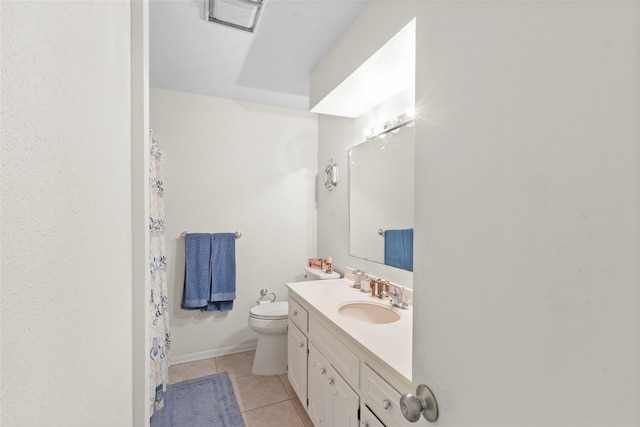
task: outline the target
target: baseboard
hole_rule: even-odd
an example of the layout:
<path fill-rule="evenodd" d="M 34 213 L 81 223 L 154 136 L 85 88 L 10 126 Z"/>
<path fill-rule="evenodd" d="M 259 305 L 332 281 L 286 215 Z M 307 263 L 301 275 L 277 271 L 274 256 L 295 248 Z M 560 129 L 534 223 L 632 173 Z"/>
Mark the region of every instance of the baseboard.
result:
<path fill-rule="evenodd" d="M 214 349 L 201 352 L 171 356 L 171 364 L 173 365 L 190 362 L 231 354 L 238 353 L 246 351 L 255 350 L 257 346 L 257 340 L 244 344 Z"/>

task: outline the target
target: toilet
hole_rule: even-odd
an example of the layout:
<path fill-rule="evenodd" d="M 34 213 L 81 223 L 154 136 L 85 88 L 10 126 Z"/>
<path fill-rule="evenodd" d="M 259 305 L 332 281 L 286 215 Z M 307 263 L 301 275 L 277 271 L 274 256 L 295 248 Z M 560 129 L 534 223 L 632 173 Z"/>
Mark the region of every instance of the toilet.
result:
<path fill-rule="evenodd" d="M 287 339 L 288 305 L 287 301 L 274 302 L 264 301 L 250 309 L 248 324 L 249 328 L 258 334 L 258 341 L 252 369 L 252 373 L 256 375 L 279 375 L 287 372 Z M 310 280 L 334 279 L 341 277 L 337 272 L 328 273 L 305 267 L 305 279 Z M 274 301 L 276 296 L 272 294 Z"/>
<path fill-rule="evenodd" d="M 287 369 L 287 335 L 288 305 L 288 301 L 282 301 L 253 306 L 250 310 L 248 326 L 259 335 L 252 371 L 256 375 L 274 375 L 286 373 Z"/>

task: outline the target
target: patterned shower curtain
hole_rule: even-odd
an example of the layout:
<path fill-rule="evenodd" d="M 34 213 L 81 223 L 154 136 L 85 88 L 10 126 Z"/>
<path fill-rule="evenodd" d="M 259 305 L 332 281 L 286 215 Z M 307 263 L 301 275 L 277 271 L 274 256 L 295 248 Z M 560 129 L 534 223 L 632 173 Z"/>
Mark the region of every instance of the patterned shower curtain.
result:
<path fill-rule="evenodd" d="M 150 269 L 151 277 L 149 306 L 151 347 L 150 354 L 150 380 L 151 414 L 157 409 L 161 409 L 164 404 L 164 395 L 168 382 L 170 337 L 168 307 L 166 249 L 162 171 L 161 162 L 161 152 L 158 142 L 154 140 L 150 131 L 149 194 L 150 213 L 149 211 L 150 251 Z"/>

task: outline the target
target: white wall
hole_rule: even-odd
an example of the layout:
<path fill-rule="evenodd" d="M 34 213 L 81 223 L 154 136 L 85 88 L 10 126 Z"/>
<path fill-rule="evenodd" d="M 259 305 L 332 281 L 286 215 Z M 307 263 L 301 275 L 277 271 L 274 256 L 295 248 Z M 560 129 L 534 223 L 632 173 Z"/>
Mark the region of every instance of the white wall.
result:
<path fill-rule="evenodd" d="M 131 207 L 130 11 L 129 2 L 1 2 L 2 101 L 1 240 L 2 294 L 0 304 L 1 321 L 1 426 L 126 426 L 132 424 Z"/>
<path fill-rule="evenodd" d="M 343 271 L 345 266 L 361 269 L 368 273 L 409 287 L 413 287 L 413 273 L 396 268 L 350 256 L 349 239 L 348 149 L 364 141 L 364 131 L 396 117 L 415 105 L 414 92 L 412 88 L 400 93 L 368 112 L 355 119 L 351 119 L 325 115 L 319 116 L 318 135 L 318 170 L 323 171 L 331 157 L 337 162 L 341 175 L 341 181 L 334 191 L 328 192 L 320 181 L 318 196 L 318 255 L 324 257 L 332 255 L 336 271 Z M 394 0 L 373 2 L 367 6 L 313 70 L 310 82 L 310 105 L 314 106 L 411 21 L 415 16 L 415 3 Z"/>
<path fill-rule="evenodd" d="M 151 126 L 163 150 L 172 345 L 172 361 L 177 362 L 254 347 L 257 336 L 247 327 L 248 314 L 263 287 L 275 292 L 280 300 L 287 299 L 285 282 L 302 280 L 307 258 L 316 255 L 316 211 L 314 197 L 317 151 L 317 117 L 313 114 L 282 108 L 151 88 L 150 108 Z M 222 314 L 181 309 L 184 269 L 184 239 L 179 236 L 183 232 L 242 232 L 243 237 L 236 241 L 237 271 L 237 297 L 232 311 Z"/>
<path fill-rule="evenodd" d="M 379 106 L 355 119 L 344 118 L 320 114 L 318 125 L 318 170 L 324 170 L 329 159 L 333 158 L 339 166 L 340 181 L 337 187 L 330 193 L 323 185 L 323 175 L 318 187 L 318 253 L 320 257 L 333 256 L 335 270 L 342 272 L 345 266 L 361 269 L 366 272 L 409 287 L 413 287 L 413 273 L 356 257 L 350 255 L 349 238 L 349 183 L 348 150 L 353 146 L 361 143 L 365 140 L 364 131 L 381 124 L 403 113 L 414 106 L 414 89 L 409 89 L 400 93 Z"/>

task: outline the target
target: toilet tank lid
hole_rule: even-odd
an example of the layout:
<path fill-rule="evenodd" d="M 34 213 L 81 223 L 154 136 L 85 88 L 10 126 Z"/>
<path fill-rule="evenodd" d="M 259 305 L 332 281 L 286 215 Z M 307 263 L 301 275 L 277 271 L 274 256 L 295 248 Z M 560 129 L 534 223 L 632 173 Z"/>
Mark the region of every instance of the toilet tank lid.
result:
<path fill-rule="evenodd" d="M 312 268 L 305 266 L 305 271 L 315 279 L 320 280 L 336 279 L 340 278 L 340 274 L 334 271 L 330 273 L 326 273 L 326 272 L 321 270 Z"/>
<path fill-rule="evenodd" d="M 255 315 L 271 317 L 282 317 L 288 315 L 288 301 L 278 301 L 280 302 L 269 303 L 261 305 L 254 306 L 250 309 L 250 313 Z"/>

